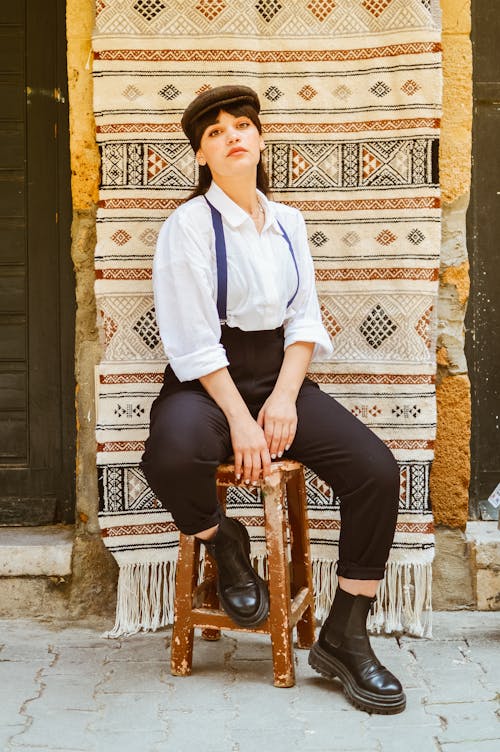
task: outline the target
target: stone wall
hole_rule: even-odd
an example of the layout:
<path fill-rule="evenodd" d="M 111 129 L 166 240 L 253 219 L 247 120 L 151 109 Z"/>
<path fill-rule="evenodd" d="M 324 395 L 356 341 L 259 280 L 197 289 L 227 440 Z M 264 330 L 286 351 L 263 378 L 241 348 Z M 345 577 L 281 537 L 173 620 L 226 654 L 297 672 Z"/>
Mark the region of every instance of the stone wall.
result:
<path fill-rule="evenodd" d="M 438 430 L 435 460 L 431 478 L 432 503 L 438 525 L 434 606 L 438 608 L 467 606 L 474 602 L 463 532 L 467 518 L 469 473 L 470 390 L 464 353 L 464 316 L 468 293 L 468 268 L 465 235 L 465 221 L 470 183 L 472 88 L 469 0 L 441 0 L 443 15 L 444 75 L 444 104 L 440 161 L 443 207 L 442 266 L 438 314 L 439 320 L 438 358 Z M 73 254 L 77 284 L 77 308 L 75 364 L 78 387 L 76 397 L 78 425 L 76 539 L 74 547 L 70 604 L 72 613 L 113 611 L 116 565 L 100 541 L 97 515 L 97 494 L 95 464 L 94 366 L 99 361 L 100 351 L 95 315 L 93 256 L 95 240 L 95 215 L 98 196 L 99 161 L 92 114 L 91 39 L 95 11 L 94 0 L 67 0 L 68 75 L 69 83 L 73 212 Z"/>
<path fill-rule="evenodd" d="M 76 314 L 75 358 L 77 429 L 75 539 L 73 550 L 70 608 L 72 615 L 77 616 L 83 613 L 114 613 L 117 570 L 115 561 L 102 544 L 98 522 L 96 464 L 94 377 L 94 367 L 100 360 L 100 345 L 96 323 L 96 309 L 94 291 L 94 257 L 100 161 L 96 143 L 93 109 L 92 58 L 91 38 L 95 16 L 95 4 L 93 0 L 67 0 L 68 79 L 70 108 L 71 181 L 73 212 L 72 235 L 72 257 L 75 268 L 77 309 Z"/>
<path fill-rule="evenodd" d="M 431 497 L 436 525 L 436 556 L 433 569 L 434 593 L 433 601 L 436 608 L 464 607 L 475 603 L 464 531 L 468 514 L 468 492 L 470 476 L 470 388 L 464 351 L 464 320 L 469 291 L 469 273 L 465 223 L 470 187 L 472 108 L 472 51 L 470 39 L 470 0 L 458 3 L 454 0 L 441 0 L 443 15 L 443 111 L 440 154 L 440 177 L 442 193 L 442 238 L 440 283 L 438 309 L 437 378 L 438 423 L 435 456 L 431 474 Z"/>

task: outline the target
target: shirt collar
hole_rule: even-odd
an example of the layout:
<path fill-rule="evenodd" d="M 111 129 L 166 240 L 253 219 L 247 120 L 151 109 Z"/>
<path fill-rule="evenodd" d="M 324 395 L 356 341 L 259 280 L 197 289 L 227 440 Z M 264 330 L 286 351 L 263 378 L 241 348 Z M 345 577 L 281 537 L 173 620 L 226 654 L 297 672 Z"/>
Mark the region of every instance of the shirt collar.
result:
<path fill-rule="evenodd" d="M 237 204 L 212 180 L 211 186 L 206 193 L 206 197 L 214 207 L 218 210 L 229 225 L 235 228 L 239 227 L 246 221 L 252 221 L 250 216 Z M 274 209 L 271 203 L 261 191 L 257 190 L 259 198 L 264 208 L 265 214 L 265 220 L 262 232 L 271 227 L 280 234 L 282 234 L 276 219 Z"/>

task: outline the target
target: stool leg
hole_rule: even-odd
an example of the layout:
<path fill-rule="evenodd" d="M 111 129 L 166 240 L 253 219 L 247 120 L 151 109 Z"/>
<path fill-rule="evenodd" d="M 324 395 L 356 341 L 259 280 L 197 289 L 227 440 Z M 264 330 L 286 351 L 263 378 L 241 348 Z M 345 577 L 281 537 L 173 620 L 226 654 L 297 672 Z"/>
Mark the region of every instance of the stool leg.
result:
<path fill-rule="evenodd" d="M 209 555 L 205 552 L 203 575 L 203 579 L 207 586 L 202 603 L 202 607 L 206 608 L 219 609 L 220 606 L 216 588 L 217 568 L 215 563 Z M 209 641 L 216 641 L 220 639 L 221 635 L 220 629 L 210 628 L 204 628 L 201 633 L 202 639 Z"/>
<path fill-rule="evenodd" d="M 268 484 L 263 485 L 262 492 L 264 507 L 269 576 L 270 608 L 269 618 L 273 657 L 274 683 L 275 687 L 290 687 L 295 685 L 295 675 L 292 639 L 290 585 L 288 568 L 284 508 L 284 498 L 285 484 L 280 474 L 273 473 Z"/>
<path fill-rule="evenodd" d="M 220 605 L 216 589 L 217 571 L 217 566 L 213 559 L 207 554 L 205 554 L 204 565 L 204 580 L 210 582 L 201 606 L 210 608 L 219 609 Z M 208 641 L 216 641 L 220 639 L 221 635 L 220 629 L 210 628 L 206 628 L 201 631 L 202 638 Z M 227 486 L 217 485 L 217 495 L 219 503 L 224 512 L 226 507 Z"/>
<path fill-rule="evenodd" d="M 175 609 L 171 648 L 171 674 L 178 676 L 186 676 L 191 674 L 192 664 L 194 629 L 191 625 L 191 616 L 193 592 L 196 586 L 198 575 L 200 542 L 193 536 L 186 536 L 181 533 L 180 538 L 176 577 Z"/>
<path fill-rule="evenodd" d="M 315 640 L 314 598 L 310 554 L 306 488 L 303 471 L 298 469 L 287 482 L 287 490 L 288 516 L 291 532 L 291 558 L 292 580 L 295 589 L 306 587 L 309 591 L 309 606 L 304 612 L 297 624 L 297 644 L 299 648 L 310 648 Z"/>

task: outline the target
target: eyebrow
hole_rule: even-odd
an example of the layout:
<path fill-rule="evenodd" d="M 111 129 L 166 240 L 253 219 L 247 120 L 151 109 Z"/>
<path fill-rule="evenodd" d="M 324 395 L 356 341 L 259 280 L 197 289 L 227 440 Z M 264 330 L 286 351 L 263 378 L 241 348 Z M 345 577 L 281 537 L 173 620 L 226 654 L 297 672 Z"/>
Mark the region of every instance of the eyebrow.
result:
<path fill-rule="evenodd" d="M 235 120 L 241 119 L 243 118 L 250 119 L 248 115 L 244 114 L 240 114 L 242 115 L 235 115 L 233 116 Z M 221 120 L 220 116 L 219 115 L 215 121 L 216 122 L 211 123 L 211 125 L 215 125 L 220 124 Z M 230 113 L 225 113 L 228 114 L 232 114 Z M 206 127 L 210 127 L 210 124 L 209 126 Z"/>

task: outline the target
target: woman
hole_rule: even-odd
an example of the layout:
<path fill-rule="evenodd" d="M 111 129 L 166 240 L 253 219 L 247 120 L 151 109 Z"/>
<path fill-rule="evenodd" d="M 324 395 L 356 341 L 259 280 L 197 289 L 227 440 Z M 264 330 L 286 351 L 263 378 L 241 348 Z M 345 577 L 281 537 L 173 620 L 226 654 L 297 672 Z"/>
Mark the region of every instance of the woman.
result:
<path fill-rule="evenodd" d="M 305 376 L 311 358 L 326 359 L 333 349 L 321 320 L 304 220 L 296 209 L 267 200 L 268 182 L 260 159 L 264 146 L 258 114 L 261 106 L 254 90 L 244 86 L 221 86 L 201 94 L 186 108 L 181 125 L 193 148 L 199 165 L 200 183 L 190 198 L 169 217 L 160 231 L 153 269 L 156 313 L 161 336 L 169 361 L 161 393 L 152 406 L 150 432 L 141 464 L 147 480 L 182 532 L 199 537 L 218 563 L 220 604 L 238 625 L 255 626 L 267 618 L 269 603 L 267 586 L 250 565 L 248 532 L 240 522 L 223 514 L 217 503 L 214 478 L 217 466 L 233 453 L 236 473 L 248 485 L 269 474 L 271 459 L 284 456 L 301 461 L 331 485 L 341 500 L 341 527 L 338 568 L 339 583 L 332 607 L 308 660 L 320 674 L 339 677 L 351 702 L 369 712 L 394 713 L 405 709 L 405 696 L 398 680 L 378 661 L 371 648 L 366 631 L 366 619 L 384 571 L 394 534 L 398 507 L 399 471 L 391 452 L 368 428 Z"/>

